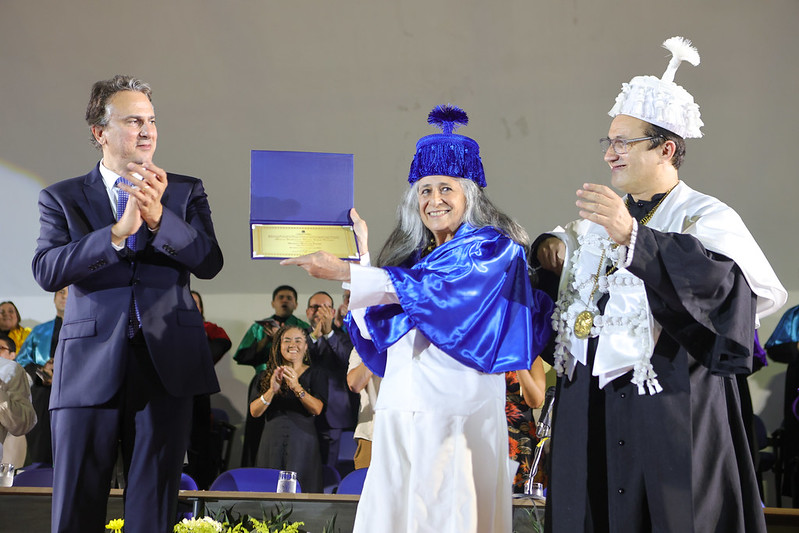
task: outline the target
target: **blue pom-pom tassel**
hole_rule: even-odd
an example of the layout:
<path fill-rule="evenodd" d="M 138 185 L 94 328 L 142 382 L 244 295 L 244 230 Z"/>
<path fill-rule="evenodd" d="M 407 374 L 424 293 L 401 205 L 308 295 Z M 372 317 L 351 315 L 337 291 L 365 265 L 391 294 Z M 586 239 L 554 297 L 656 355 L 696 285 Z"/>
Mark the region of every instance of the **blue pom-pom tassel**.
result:
<path fill-rule="evenodd" d="M 440 106 L 435 107 L 428 115 L 428 123 L 436 126 L 440 128 L 444 134 L 452 134 L 459 126 L 468 124 L 468 117 L 465 111 L 455 106 L 447 105 Z"/>

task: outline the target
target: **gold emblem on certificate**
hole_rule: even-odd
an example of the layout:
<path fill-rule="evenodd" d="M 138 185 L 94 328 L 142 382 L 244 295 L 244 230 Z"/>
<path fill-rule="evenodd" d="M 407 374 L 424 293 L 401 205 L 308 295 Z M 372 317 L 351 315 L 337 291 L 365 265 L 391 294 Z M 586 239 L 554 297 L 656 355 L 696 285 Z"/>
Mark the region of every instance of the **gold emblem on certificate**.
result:
<path fill-rule="evenodd" d="M 318 250 L 324 250 L 342 259 L 359 259 L 354 232 L 352 226 L 332 225 L 304 225 L 252 224 L 252 238 L 253 258 L 283 258 L 296 257 L 314 252 Z"/>
<path fill-rule="evenodd" d="M 586 310 L 579 313 L 576 318 L 574 324 L 574 333 L 577 338 L 582 339 L 589 337 L 593 323 L 594 314 Z"/>

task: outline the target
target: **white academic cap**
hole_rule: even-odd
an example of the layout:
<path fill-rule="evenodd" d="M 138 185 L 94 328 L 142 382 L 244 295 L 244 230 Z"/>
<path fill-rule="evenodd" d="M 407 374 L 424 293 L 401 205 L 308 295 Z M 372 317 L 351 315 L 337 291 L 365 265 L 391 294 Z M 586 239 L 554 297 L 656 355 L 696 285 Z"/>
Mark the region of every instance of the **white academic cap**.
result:
<path fill-rule="evenodd" d="M 698 138 L 703 136 L 700 128 L 704 125 L 700 117 L 699 107 L 694 101 L 692 95 L 673 81 L 677 68 L 684 59 L 695 66 L 701 62 L 697 49 L 693 47 L 691 41 L 682 37 L 675 36 L 666 40 L 662 46 L 671 52 L 672 57 L 661 79 L 654 76 L 636 76 L 628 83 L 624 83 L 613 107 L 608 113 L 612 118 L 620 114 L 631 116 L 666 129 L 684 138 Z"/>

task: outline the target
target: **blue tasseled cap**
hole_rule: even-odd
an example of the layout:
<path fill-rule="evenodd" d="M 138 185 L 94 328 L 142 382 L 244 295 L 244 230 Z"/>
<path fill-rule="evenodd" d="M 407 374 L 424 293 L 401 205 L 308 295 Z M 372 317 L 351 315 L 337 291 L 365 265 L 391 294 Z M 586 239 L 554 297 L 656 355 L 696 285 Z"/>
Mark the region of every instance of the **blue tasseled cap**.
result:
<path fill-rule="evenodd" d="M 479 145 L 471 138 L 453 133 L 459 126 L 468 124 L 468 116 L 463 110 L 454 106 L 447 105 L 435 107 L 428 116 L 428 123 L 440 128 L 442 133 L 429 135 L 421 138 L 417 143 L 415 156 L 411 165 L 408 180 L 411 184 L 426 176 L 439 175 L 462 178 L 471 180 L 481 187 L 486 187 L 486 182 L 482 163 L 479 153 Z"/>

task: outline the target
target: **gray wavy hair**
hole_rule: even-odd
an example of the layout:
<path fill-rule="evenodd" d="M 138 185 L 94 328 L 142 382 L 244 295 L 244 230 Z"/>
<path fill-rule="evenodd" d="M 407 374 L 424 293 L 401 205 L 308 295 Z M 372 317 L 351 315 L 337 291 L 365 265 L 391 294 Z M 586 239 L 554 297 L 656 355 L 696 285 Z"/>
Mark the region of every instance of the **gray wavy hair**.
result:
<path fill-rule="evenodd" d="M 402 265 L 413 253 L 426 247 L 433 238 L 432 232 L 424 226 L 419 212 L 418 191 L 419 181 L 407 189 L 397 210 L 397 223 L 380 252 L 376 262 L 378 267 Z M 477 184 L 468 179 L 456 178 L 462 187 L 466 200 L 466 207 L 462 223 L 467 223 L 476 228 L 490 226 L 527 249 L 530 244 L 529 236 L 524 228 L 496 207 Z"/>
<path fill-rule="evenodd" d="M 108 107 L 108 101 L 115 93 L 123 91 L 131 91 L 140 92 L 146 95 L 152 103 L 152 91 L 149 84 L 137 78 L 131 76 L 117 74 L 112 79 L 99 81 L 93 84 L 91 91 L 89 102 L 87 106 L 85 118 L 90 128 L 95 125 L 104 126 L 108 124 L 110 117 L 110 110 Z M 93 134 L 90 134 L 92 144 L 98 149 L 102 148 L 95 138 Z"/>

